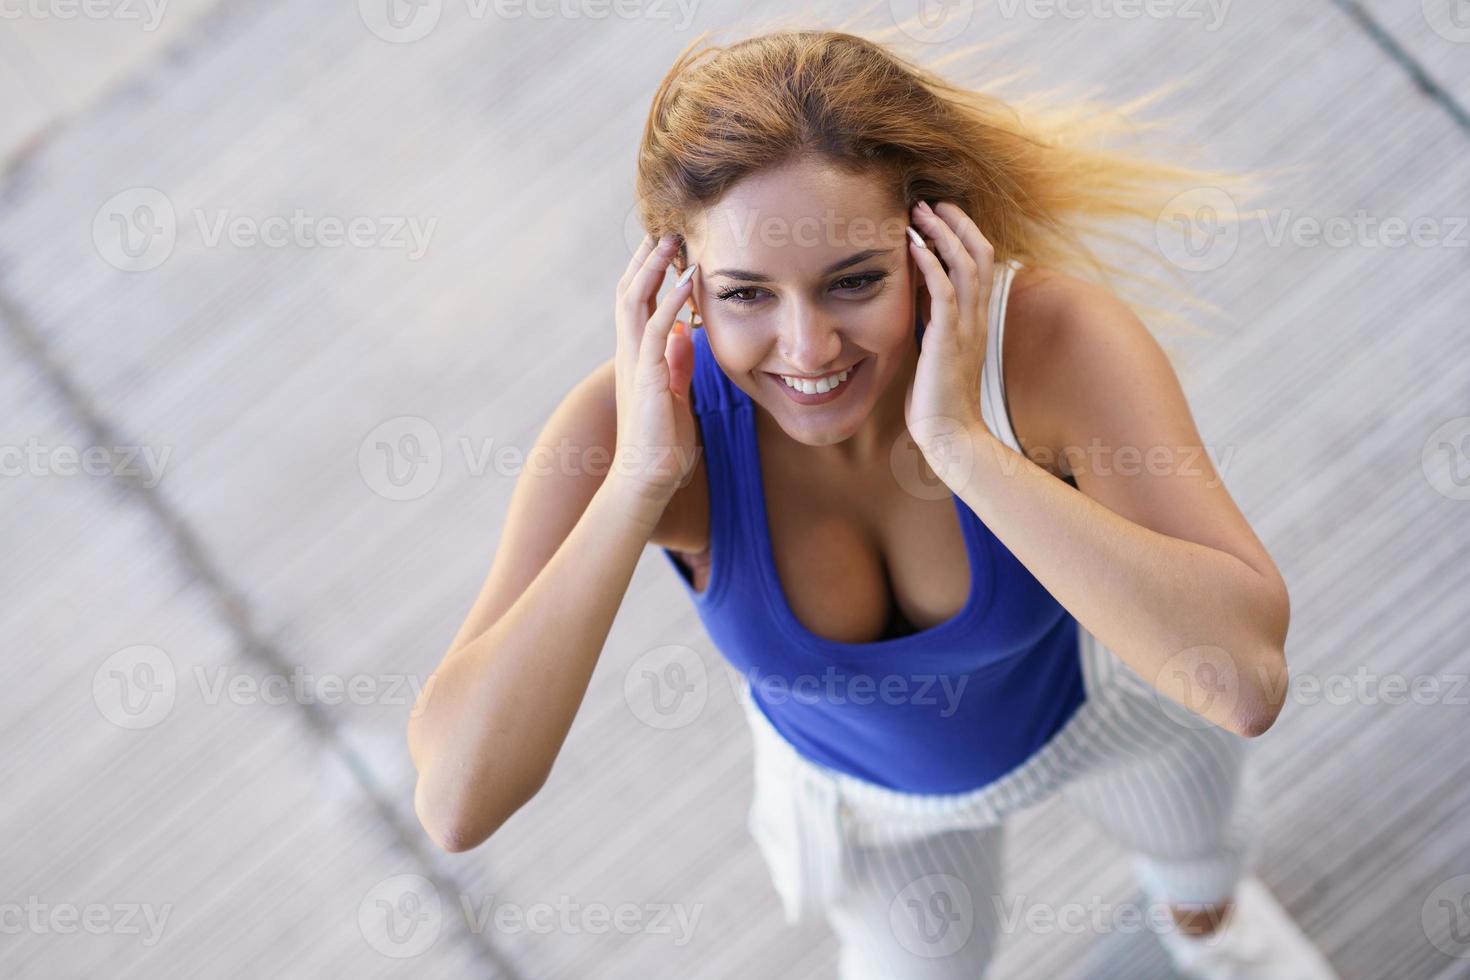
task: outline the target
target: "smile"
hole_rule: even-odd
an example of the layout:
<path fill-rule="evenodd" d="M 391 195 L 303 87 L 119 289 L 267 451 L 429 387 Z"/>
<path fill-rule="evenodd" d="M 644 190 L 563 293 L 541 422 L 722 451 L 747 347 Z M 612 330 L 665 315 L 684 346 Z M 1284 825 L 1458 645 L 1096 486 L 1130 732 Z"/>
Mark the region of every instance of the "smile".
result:
<path fill-rule="evenodd" d="M 772 378 L 777 380 L 785 393 L 798 403 L 808 405 L 825 403 L 839 396 L 850 387 L 850 383 L 868 358 L 864 358 L 842 371 L 816 379 L 792 377 L 768 372 Z"/>

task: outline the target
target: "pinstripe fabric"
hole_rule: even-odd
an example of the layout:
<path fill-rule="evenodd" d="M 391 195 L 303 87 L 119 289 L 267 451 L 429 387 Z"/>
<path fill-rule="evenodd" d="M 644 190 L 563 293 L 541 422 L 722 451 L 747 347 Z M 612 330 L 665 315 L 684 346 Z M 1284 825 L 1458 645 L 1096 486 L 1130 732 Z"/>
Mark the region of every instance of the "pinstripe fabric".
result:
<path fill-rule="evenodd" d="M 1209 723 L 1160 694 L 1078 623 L 1078 650 L 1086 694 L 1082 706 L 1042 748 L 1005 775 L 974 790 L 944 795 L 900 792 L 831 768 L 800 754 L 756 707 L 746 678 L 727 664 L 753 736 L 755 776 L 748 826 L 765 860 L 789 923 L 824 917 L 839 938 L 842 980 L 981 977 L 1000 936 L 1005 873 L 1001 860 L 1005 817 L 1060 792 L 1090 823 L 1131 852 L 1134 873 L 1151 902 L 1213 903 L 1227 896 L 1256 857 L 1259 793 L 1246 764 L 1250 742 Z M 1002 361 L 1004 310 L 992 321 L 982 384 L 982 413 L 997 438 L 1021 453 L 1005 406 Z M 1019 262 L 1001 270 L 1002 303 Z"/>
<path fill-rule="evenodd" d="M 820 765 L 796 753 L 754 705 L 741 675 L 731 672 L 754 739 L 755 790 L 747 821 L 770 872 L 789 924 L 825 916 L 841 942 L 841 976 L 845 978 L 979 977 L 993 954 L 1001 923 L 997 900 L 1004 901 L 1001 853 L 1005 817 L 1058 791 L 1094 825 L 1131 852 L 1135 872 L 1150 901 L 1213 902 L 1225 897 L 1255 858 L 1257 797 L 1246 763 L 1249 741 L 1203 721 L 1154 690 L 1084 629 L 1078 641 L 1088 700 L 1044 748 L 1003 778 L 968 793 L 922 795 L 897 792 Z"/>

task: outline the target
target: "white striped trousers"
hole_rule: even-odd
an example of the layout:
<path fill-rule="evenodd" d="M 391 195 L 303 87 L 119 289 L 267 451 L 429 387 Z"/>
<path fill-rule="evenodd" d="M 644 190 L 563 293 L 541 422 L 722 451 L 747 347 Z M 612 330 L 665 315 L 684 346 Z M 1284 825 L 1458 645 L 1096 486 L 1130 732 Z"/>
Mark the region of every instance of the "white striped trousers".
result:
<path fill-rule="evenodd" d="M 1259 796 L 1247 760 L 1250 741 L 1213 725 L 1157 692 L 1078 624 L 1086 701 L 1047 745 L 1016 769 L 976 791 L 934 795 L 897 792 L 820 765 L 798 754 L 753 705 L 744 678 L 735 679 L 754 740 L 755 788 L 748 821 L 790 923 L 824 917 L 839 939 L 841 980 L 931 980 L 982 977 L 999 941 L 1005 879 L 1001 856 L 1005 817 L 1060 791 L 1096 827 L 1130 851 L 1134 873 L 1150 902 L 1214 903 L 1228 896 L 1256 857 Z"/>

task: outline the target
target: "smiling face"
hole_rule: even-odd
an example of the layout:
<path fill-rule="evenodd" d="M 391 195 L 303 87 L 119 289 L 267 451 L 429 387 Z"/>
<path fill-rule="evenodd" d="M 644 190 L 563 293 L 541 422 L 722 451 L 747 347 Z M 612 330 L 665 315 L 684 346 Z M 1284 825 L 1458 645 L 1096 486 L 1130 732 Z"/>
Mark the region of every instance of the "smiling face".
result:
<path fill-rule="evenodd" d="M 731 380 L 772 416 L 790 437 L 811 446 L 835 445 L 861 432 L 875 433 L 903 420 L 903 398 L 917 360 L 915 333 L 916 269 L 907 249 L 905 209 L 875 177 L 849 174 L 821 162 L 805 160 L 742 180 L 693 224 L 686 240 L 690 261 L 698 261 L 694 299 L 717 360 Z M 782 374 L 816 381 L 849 369 L 849 377 L 829 391 L 806 395 L 789 387 Z"/>

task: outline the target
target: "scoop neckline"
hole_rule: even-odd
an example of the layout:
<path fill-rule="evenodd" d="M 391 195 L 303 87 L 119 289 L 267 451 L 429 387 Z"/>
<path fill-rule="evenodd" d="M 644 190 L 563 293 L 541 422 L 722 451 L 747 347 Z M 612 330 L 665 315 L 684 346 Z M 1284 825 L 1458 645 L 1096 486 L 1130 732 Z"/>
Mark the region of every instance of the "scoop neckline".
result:
<path fill-rule="evenodd" d="M 781 584 L 775 562 L 756 427 L 755 404 L 739 387 L 740 401 L 737 409 L 739 433 L 751 461 L 747 472 L 751 482 L 746 494 L 748 514 L 751 520 L 764 602 L 785 635 L 804 649 L 831 657 L 834 653 L 848 657 L 885 656 L 900 652 L 911 653 L 924 652 L 927 648 L 973 623 L 989 606 L 994 586 L 992 558 L 978 519 L 959 496 L 951 491 L 950 498 L 956 511 L 969 565 L 970 585 L 965 604 L 953 617 L 922 630 L 901 636 L 859 643 L 831 640 L 813 632 L 798 619 Z"/>

